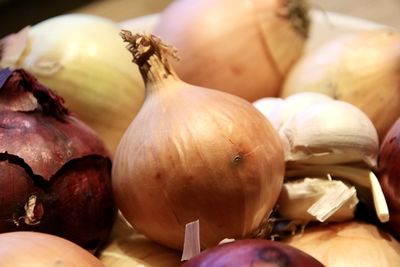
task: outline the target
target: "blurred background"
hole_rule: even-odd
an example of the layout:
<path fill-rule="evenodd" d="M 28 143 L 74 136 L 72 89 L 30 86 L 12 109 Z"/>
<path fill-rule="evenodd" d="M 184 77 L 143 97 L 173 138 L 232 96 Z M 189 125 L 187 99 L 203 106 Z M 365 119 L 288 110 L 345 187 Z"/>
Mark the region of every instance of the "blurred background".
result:
<path fill-rule="evenodd" d="M 117 21 L 121 21 L 138 16 L 159 12 L 165 8 L 173 0 L 61 0 L 57 1 L 51 0 L 0 0 L 0 16 L 2 22 L 0 28 L 0 36 L 15 32 L 27 25 L 33 25 L 47 18 L 66 13 L 79 12 L 100 15 Z M 365 19 L 384 24 L 400 29 L 400 0 L 309 0 L 312 7 L 322 10 L 336 12 Z"/>

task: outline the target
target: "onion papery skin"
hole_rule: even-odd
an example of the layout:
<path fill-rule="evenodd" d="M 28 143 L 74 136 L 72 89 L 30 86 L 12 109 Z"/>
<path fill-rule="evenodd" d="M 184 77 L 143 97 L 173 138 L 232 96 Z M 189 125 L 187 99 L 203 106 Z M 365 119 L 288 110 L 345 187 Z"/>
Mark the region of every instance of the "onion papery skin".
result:
<path fill-rule="evenodd" d="M 400 115 L 400 33 L 392 30 L 382 29 L 360 31 L 336 37 L 323 44 L 319 48 L 304 55 L 290 71 L 285 81 L 280 96 L 285 97 L 303 91 L 312 91 L 326 94 L 338 100 L 342 100 L 350 103 L 361 109 L 371 120 L 377 129 L 380 140 L 382 141 L 386 133 Z"/>
<path fill-rule="evenodd" d="M 283 81 L 289 70 L 302 54 L 308 30 L 308 9 L 304 7 L 304 1 L 298 0 L 281 1 L 245 0 L 179 0 L 172 3 L 163 11 L 153 31 L 155 35 L 177 48 L 180 60 L 172 63 L 177 73 L 183 81 L 199 86 L 221 90 L 242 97 L 249 101 L 254 101 L 263 97 L 278 95 Z M 293 20 L 284 15 L 287 10 L 285 5 L 291 6 L 300 15 L 296 21 L 302 23 L 303 33 L 299 32 L 293 25 Z"/>
<path fill-rule="evenodd" d="M 378 177 L 388 205 L 390 214 L 390 219 L 387 225 L 390 232 L 400 241 L 400 191 L 399 193 L 400 185 L 400 119 L 398 119 L 389 130 L 382 143 L 380 148 L 378 166 Z"/>
<path fill-rule="evenodd" d="M 323 265 L 311 256 L 297 249 L 286 244 L 269 240 L 253 239 L 246 240 L 240 240 L 216 246 L 205 251 L 191 259 L 182 265 L 182 267 L 213 267 L 228 266 L 232 267 L 273 266 L 277 266 L 298 267 L 302 266 L 306 267 L 318 267 Z"/>
<path fill-rule="evenodd" d="M 0 233 L 0 266 L 7 267 L 24 267 L 28 266 L 33 267 L 51 266 L 86 267 L 104 267 L 104 265 L 94 256 L 87 251 L 75 244 L 65 239 L 55 236 L 47 234 L 34 232 L 22 232 Z"/>
<path fill-rule="evenodd" d="M 333 267 L 351 267 L 360 266 L 371 267 L 380 266 L 385 267 L 400 266 L 400 245 L 396 239 L 386 232 L 378 228 L 374 225 L 355 221 L 331 224 L 306 229 L 304 233 L 296 235 L 284 241 L 284 242 L 305 252 L 316 258 L 326 266 Z"/>
<path fill-rule="evenodd" d="M 64 113 L 57 115 L 55 107 L 63 110 L 62 103 L 56 103 L 57 99 L 50 90 L 38 83 L 33 76 L 22 70 L 16 70 L 0 90 L 0 189 L 0 232 L 21 231 L 32 231 L 43 232 L 60 236 L 70 240 L 89 250 L 94 251 L 102 245 L 109 235 L 114 221 L 116 210 L 112 194 L 111 181 L 111 165 L 110 154 L 97 134 L 87 125 L 68 113 Z M 28 110 L 22 111 L 25 106 L 13 101 L 13 91 L 27 90 L 26 95 L 21 94 L 17 97 L 21 102 L 36 99 L 33 93 L 29 93 L 30 88 L 39 88 L 40 92 L 37 96 L 38 106 Z M 41 102 L 41 97 L 49 95 L 56 98 Z M 46 110 L 48 106 L 53 106 L 52 110 Z M 16 84 L 24 84 L 20 89 Z"/>
<path fill-rule="evenodd" d="M 140 108 L 144 98 L 144 86 L 137 67 L 131 63 L 129 53 L 125 48 L 118 35 L 120 30 L 119 25 L 110 20 L 96 16 L 81 14 L 66 14 L 45 20 L 26 30 L 27 42 L 23 51 L 16 61 L 7 61 L 7 55 L 12 50 L 8 45 L 4 46 L 0 63 L 0 67 L 23 68 L 33 74 L 40 82 L 53 89 L 66 100 L 66 106 L 81 120 L 87 124 L 98 133 L 109 149 L 113 153 L 123 133 Z"/>
<path fill-rule="evenodd" d="M 198 220 L 200 225 L 200 239 L 202 247 L 209 247 L 228 237 L 241 237 L 253 234 L 271 211 L 278 197 L 283 183 L 284 165 L 283 149 L 277 133 L 265 117 L 248 102 L 238 97 L 219 91 L 191 85 L 183 82 L 174 74 L 172 69 L 159 71 L 158 64 L 163 64 L 154 55 L 141 67 L 146 83 L 146 96 L 143 106 L 122 138 L 115 154 L 112 173 L 113 189 L 117 204 L 124 216 L 134 229 L 155 241 L 169 247 L 182 250 L 186 224 Z M 151 37 L 145 36 L 136 40 L 146 40 Z M 146 64 L 155 63 L 149 70 Z"/>

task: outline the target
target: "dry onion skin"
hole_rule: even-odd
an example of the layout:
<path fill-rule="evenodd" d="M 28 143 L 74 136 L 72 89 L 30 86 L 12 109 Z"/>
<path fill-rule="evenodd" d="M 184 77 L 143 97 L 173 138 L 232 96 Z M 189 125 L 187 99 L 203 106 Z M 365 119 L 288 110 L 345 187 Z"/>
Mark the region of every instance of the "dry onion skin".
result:
<path fill-rule="evenodd" d="M 40 82 L 53 89 L 66 100 L 67 107 L 100 135 L 110 151 L 113 152 L 123 133 L 141 106 L 144 96 L 144 86 L 138 70 L 129 60 L 130 54 L 125 48 L 118 35 L 120 30 L 119 25 L 110 20 L 96 16 L 80 14 L 67 14 L 45 20 L 31 27 L 27 27 L 18 33 L 3 38 L 0 56 L 0 67 L 24 68 L 38 78 Z"/>
<path fill-rule="evenodd" d="M 218 244 L 222 239 L 248 236 L 255 233 L 264 219 L 271 211 L 278 197 L 283 182 L 284 166 L 283 149 L 278 136 L 272 125 L 247 101 L 227 93 L 195 86 L 182 82 L 169 64 L 167 58 L 173 55 L 172 48 L 162 43 L 160 39 L 152 35 L 133 34 L 123 30 L 122 35 L 134 57 L 134 62 L 138 64 L 146 85 L 146 96 L 143 106 L 122 138 L 115 154 L 112 173 L 113 189 L 117 204 L 125 218 L 139 232 L 153 240 L 172 248 L 182 250 L 184 237 L 185 224 L 198 220 L 200 224 L 200 238 L 202 247 L 209 247 Z"/>
<path fill-rule="evenodd" d="M 312 91 L 326 94 L 336 99 L 346 101 L 360 108 L 373 121 L 381 141 L 388 130 L 400 115 L 400 33 L 385 29 L 379 30 L 361 31 L 337 37 L 324 44 L 319 48 L 303 56 L 291 70 L 283 86 L 281 96 L 285 97 L 303 91 Z"/>
<path fill-rule="evenodd" d="M 15 231 L 33 231 L 49 233 L 68 239 L 89 250 L 96 251 L 108 237 L 112 227 L 116 211 L 111 189 L 111 163 L 110 154 L 99 136 L 89 127 L 70 113 L 63 104 L 62 98 L 40 83 L 30 74 L 22 69 L 13 70 L 3 69 L 0 73 L 0 212 L 0 233 Z"/>
<path fill-rule="evenodd" d="M 392 236 L 378 228 L 374 225 L 361 222 L 351 221 L 351 222 L 331 224 L 307 229 L 304 233 L 296 235 L 286 240 L 284 242 L 309 254 L 322 262 L 325 266 L 334 267 L 354 267 L 358 266 L 369 267 L 377 267 L 375 266 L 385 267 L 400 266 L 400 244 Z"/>
<path fill-rule="evenodd" d="M 221 90 L 244 98 L 250 101 L 269 96 L 276 96 L 289 70 L 302 54 L 309 29 L 308 7 L 303 0 L 273 0 L 269 1 L 261 0 L 181 0 L 175 1 L 162 12 L 153 33 L 178 49 L 180 60 L 172 63 L 182 80 L 191 84 Z"/>
<path fill-rule="evenodd" d="M 55 236 L 43 233 L 29 232 L 12 232 L 0 234 L 0 266 L 5 267 L 24 267 L 28 266 L 33 267 L 49 266 L 60 267 L 64 266 L 67 267 L 104 267 L 104 265 L 94 256 L 87 251 L 75 244 L 65 239 Z"/>

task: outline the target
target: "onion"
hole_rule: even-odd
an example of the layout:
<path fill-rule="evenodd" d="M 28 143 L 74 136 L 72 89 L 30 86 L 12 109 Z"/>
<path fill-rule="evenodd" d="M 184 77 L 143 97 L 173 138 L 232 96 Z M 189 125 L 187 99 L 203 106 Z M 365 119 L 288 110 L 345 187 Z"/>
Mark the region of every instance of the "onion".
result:
<path fill-rule="evenodd" d="M 0 71 L 0 129 L 0 197 L 0 232 L 19 231 L 24 230 L 44 232 L 61 236 L 74 242 L 87 249 L 96 250 L 108 236 L 114 220 L 115 209 L 111 185 L 111 162 L 109 153 L 104 144 L 92 129 L 71 115 L 63 105 L 61 98 L 38 82 L 33 76 L 21 69 L 13 71 L 6 69 Z"/>
<path fill-rule="evenodd" d="M 303 267 L 323 266 L 321 263 L 309 255 L 295 248 L 282 243 L 266 240 L 256 239 L 241 240 L 223 244 L 205 251 L 182 265 L 182 267 L 214 267 L 227 266 L 232 267 L 275 266 L 296 267 L 305 266 Z"/>
<path fill-rule="evenodd" d="M 155 36 L 133 34 L 123 30 L 122 35 L 125 40 L 130 43 L 128 47 L 134 56 L 134 61 L 138 64 L 146 85 L 146 95 L 144 104 L 124 135 L 116 151 L 113 166 L 113 188 L 117 204 L 125 218 L 131 223 L 134 228 L 156 242 L 181 250 L 183 246 L 185 225 L 196 220 L 200 221 L 200 237 L 202 248 L 216 245 L 221 239 L 249 236 L 255 233 L 263 220 L 271 211 L 279 195 L 283 180 L 284 166 L 283 150 L 277 133 L 269 122 L 248 102 L 238 97 L 226 93 L 186 84 L 179 79 L 169 64 L 167 58 L 172 52 L 172 48 L 164 44 Z"/>
<path fill-rule="evenodd" d="M 104 266 L 98 259 L 82 248 L 75 244 L 65 239 L 55 236 L 47 234 L 31 232 L 13 232 L 0 234 L 0 266 L 7 267 L 24 267 L 29 266 L 33 267 L 46 266 L 87 267 L 100 267 Z"/>
<path fill-rule="evenodd" d="M 288 244 L 308 253 L 320 261 L 326 266 L 333 267 L 345 266 L 350 267 L 356 266 L 371 267 L 381 266 L 379 267 L 400 266 L 400 244 L 391 236 L 387 233 L 379 229 L 374 225 L 353 221 L 355 222 L 341 223 L 310 228 L 303 233 L 292 237 L 284 242 Z"/>
<path fill-rule="evenodd" d="M 283 97 L 302 91 L 313 91 L 327 94 L 336 99 L 349 102 L 358 107 L 371 119 L 377 130 L 381 141 L 390 127 L 400 115 L 400 32 L 381 29 L 379 30 L 361 31 L 337 37 L 324 44 L 319 48 L 305 55 L 290 72 L 285 82 L 281 93 Z"/>
<path fill-rule="evenodd" d="M 174 2 L 163 11 L 154 30 L 154 34 L 176 47 L 180 53 L 180 60 L 173 65 L 183 81 L 200 86 L 217 89 L 239 96 L 251 101 L 268 96 L 276 96 L 288 71 L 301 55 L 308 33 L 309 26 L 308 9 L 303 0 L 221 0 L 217 1 L 209 0 L 182 0 Z"/>
<path fill-rule="evenodd" d="M 399 227 L 400 223 L 400 195 L 399 191 L 400 185 L 400 117 L 390 129 L 382 142 L 379 154 L 378 170 L 380 182 L 389 207 L 390 216 L 390 220 L 387 225 L 391 233 L 398 239 L 400 239 L 400 231 Z"/>
<path fill-rule="evenodd" d="M 114 224 L 112 233 L 110 237 L 110 243 L 106 245 L 104 249 L 100 252 L 98 257 L 106 267 L 175 267 L 181 265 L 181 256 L 179 252 L 160 245 L 139 234 L 126 222 L 125 217 L 124 219 L 120 212 Z"/>
<path fill-rule="evenodd" d="M 94 16 L 79 14 L 69 14 L 51 18 L 18 33 L 2 39 L 3 47 L 1 52 L 0 67 L 24 68 L 37 77 L 40 82 L 53 89 L 64 98 L 69 109 L 73 110 L 77 117 L 94 129 L 104 141 L 111 152 L 113 152 L 123 133 L 139 109 L 143 101 L 144 87 L 138 69 L 129 61 L 129 54 L 120 40 L 118 34 L 120 30 L 119 26 L 110 20 Z"/>

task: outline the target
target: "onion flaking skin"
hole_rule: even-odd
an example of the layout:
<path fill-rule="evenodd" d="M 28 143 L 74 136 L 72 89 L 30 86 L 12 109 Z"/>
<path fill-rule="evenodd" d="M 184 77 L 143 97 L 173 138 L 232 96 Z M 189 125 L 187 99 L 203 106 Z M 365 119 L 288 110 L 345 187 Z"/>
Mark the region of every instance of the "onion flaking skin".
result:
<path fill-rule="evenodd" d="M 35 77 L 22 69 L 13 70 L 3 69 L 0 73 L 1 86 L 0 91 L 0 189 L 0 233 L 14 231 L 33 231 L 49 233 L 66 238 L 91 251 L 95 251 L 104 243 L 110 232 L 116 213 L 111 186 L 111 164 L 110 153 L 103 142 L 94 131 L 75 117 L 64 107 L 62 98 L 37 81 Z"/>

